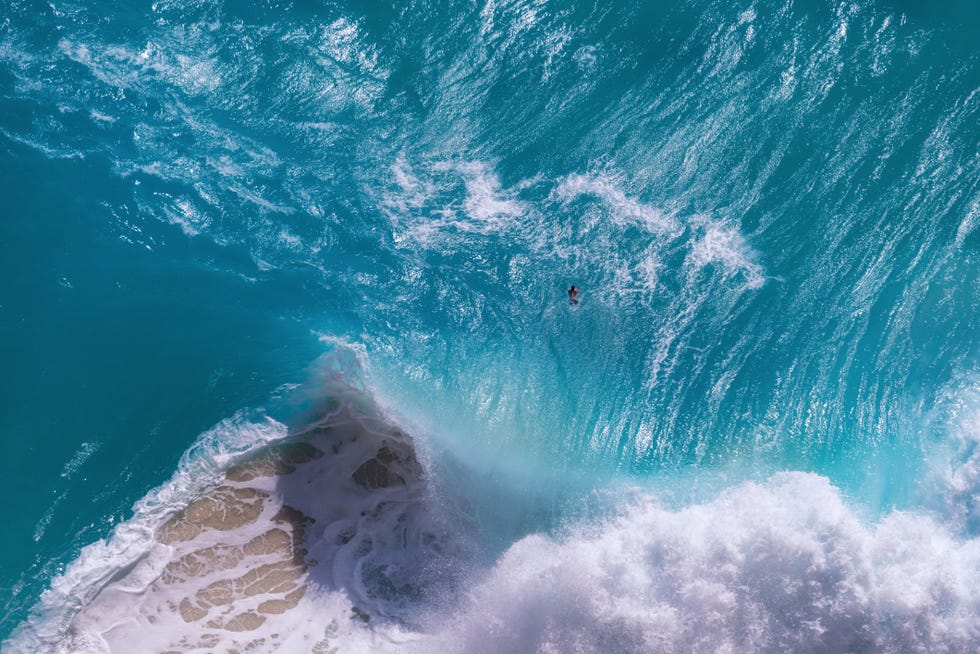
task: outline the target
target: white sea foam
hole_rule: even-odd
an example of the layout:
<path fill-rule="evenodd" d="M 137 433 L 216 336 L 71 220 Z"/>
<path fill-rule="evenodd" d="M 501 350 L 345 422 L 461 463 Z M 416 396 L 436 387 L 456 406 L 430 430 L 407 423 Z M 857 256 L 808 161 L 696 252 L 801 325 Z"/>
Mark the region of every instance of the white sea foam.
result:
<path fill-rule="evenodd" d="M 695 218 L 690 222 L 699 229 L 699 235 L 693 244 L 687 262 L 699 268 L 714 263 L 721 265 L 727 276 L 739 273 L 743 274 L 747 288 L 756 289 L 762 286 L 765 278 L 761 266 L 755 263 L 756 255 L 746 243 L 743 235 L 736 229 L 722 222 L 711 220 L 700 216 Z"/>
<path fill-rule="evenodd" d="M 32 616 L 4 646 L 4 652 L 130 652 L 134 642 L 144 651 L 326 651 L 340 643 L 357 651 L 381 651 L 418 638 L 403 626 L 414 614 L 419 597 L 450 598 L 457 586 L 459 542 L 427 502 L 427 491 L 412 444 L 398 428 L 380 417 L 370 398 L 359 389 L 359 373 L 367 363 L 363 348 L 326 335 L 322 339 L 337 349 L 315 364 L 318 393 L 309 388 L 288 390 L 291 402 L 313 401 L 320 413 L 327 392 L 327 415 L 321 421 L 290 435 L 281 423 L 236 416 L 202 435 L 182 459 L 175 477 L 136 503 L 133 518 L 117 526 L 111 537 L 88 546 L 42 597 Z"/>
<path fill-rule="evenodd" d="M 206 229 L 210 223 L 207 215 L 197 209 L 190 197 L 174 197 L 164 193 L 156 193 L 158 209 L 168 220 L 172 224 L 177 226 L 188 236 L 196 236 Z"/>
<path fill-rule="evenodd" d="M 952 385 L 954 389 L 943 397 L 938 421 L 943 425 L 946 437 L 931 453 L 928 459 L 929 472 L 924 481 L 923 486 L 926 492 L 925 500 L 944 520 L 952 529 L 973 537 L 980 537 L 980 383 L 971 380 Z"/>
<path fill-rule="evenodd" d="M 480 234 L 500 233 L 514 228 L 517 219 L 524 215 L 527 209 L 517 196 L 517 189 L 504 188 L 492 166 L 483 161 L 440 161 L 420 169 L 412 166 L 403 154 L 399 156 L 390 169 L 394 186 L 382 195 L 381 202 L 392 223 L 396 242 L 407 242 L 428 247 L 442 246 L 446 240 L 459 233 Z"/>
<path fill-rule="evenodd" d="M 764 482 L 741 482 L 702 502 L 669 505 L 652 489 L 616 488 L 599 492 L 610 517 L 574 523 L 554 534 L 535 533 L 519 539 L 485 570 L 461 544 L 470 527 L 440 518 L 406 439 L 389 421 L 379 419 L 368 398 L 346 385 L 359 354 L 336 342 L 343 355 L 324 359 L 334 397 L 362 398 L 353 404 L 346 400 L 301 440 L 323 454 L 298 458 L 244 459 L 242 455 L 286 436 L 282 425 L 234 418 L 208 433 L 186 454 L 174 479 L 138 503 L 133 519 L 118 526 L 110 539 L 90 545 L 45 594 L 37 616 L 4 645 L 12 652 L 117 652 L 138 641 L 151 650 L 289 652 L 314 647 L 379 652 L 691 652 L 969 652 L 980 635 L 980 539 L 949 530 L 948 515 L 895 511 L 872 523 L 861 517 L 823 476 L 794 472 L 779 473 Z M 976 445 L 947 480 L 953 506 L 978 489 Z M 228 505 L 216 524 L 198 521 L 199 504 L 236 491 L 246 495 Z M 383 484 L 354 471 L 370 457 L 388 463 Z M 294 549 L 304 543 L 303 563 L 273 542 L 292 529 Z M 239 525 L 237 504 L 262 507 Z M 282 518 L 287 505 L 306 518 Z M 466 497 L 466 487 L 442 490 Z"/>
<path fill-rule="evenodd" d="M 72 620 L 72 631 L 103 643 L 104 651 L 121 652 L 138 639 L 148 650 L 277 651 L 326 647 L 339 636 L 346 646 L 361 641 L 366 649 L 380 633 L 396 636 L 402 629 L 393 623 L 374 632 L 363 628 L 363 621 L 399 614 L 408 586 L 418 589 L 441 582 L 418 577 L 425 561 L 415 552 L 438 542 L 438 534 L 426 530 L 425 516 L 419 515 L 421 486 L 410 445 L 381 422 L 354 414 L 345 406 L 303 438 L 297 450 L 295 441 L 256 455 L 227 470 L 225 479 L 156 531 L 156 540 L 139 560 L 110 581 Z"/>
<path fill-rule="evenodd" d="M 471 589 L 467 606 L 441 626 L 438 635 L 415 651 L 482 652 L 816 652 L 868 651 L 883 652 L 972 652 L 980 635 L 980 540 L 957 540 L 928 516 L 897 512 L 870 526 L 861 522 L 824 477 L 800 473 L 781 473 L 764 483 L 745 483 L 732 488 L 710 502 L 670 511 L 645 493 L 619 518 L 591 527 L 574 527 L 562 537 L 531 535 L 514 544 L 480 583 Z"/>
<path fill-rule="evenodd" d="M 968 534 L 980 535 L 980 411 L 971 416 L 972 430 L 961 434 L 952 444 L 948 467 L 944 469 L 946 482 L 943 503 L 946 513 L 954 523 L 960 525 Z"/>
<path fill-rule="evenodd" d="M 556 197 L 564 201 L 569 201 L 582 196 L 594 196 L 603 201 L 610 209 L 609 217 L 619 225 L 635 224 L 654 234 L 675 233 L 680 229 L 680 225 L 674 217 L 654 207 L 645 204 L 626 195 L 610 177 L 576 174 L 572 174 L 560 181 L 555 190 Z"/>
<path fill-rule="evenodd" d="M 64 466 L 60 476 L 63 478 L 68 478 L 74 475 L 89 458 L 101 447 L 101 443 L 97 441 L 89 441 L 81 444 L 79 448 L 71 458 Z"/>
<path fill-rule="evenodd" d="M 118 119 L 110 115 L 105 114 L 95 109 L 92 109 L 88 112 L 93 120 L 99 123 L 110 124 L 114 124 Z"/>
<path fill-rule="evenodd" d="M 520 202 L 503 192 L 499 178 L 484 162 L 467 162 L 458 165 L 458 170 L 464 175 L 466 192 L 464 203 L 467 215 L 481 225 L 481 230 L 498 228 L 503 222 L 521 215 L 524 210 Z"/>
<path fill-rule="evenodd" d="M 52 520 L 57 509 L 66 496 L 67 492 L 63 491 L 56 495 L 49 505 L 45 512 L 35 525 L 33 536 L 33 541 L 38 542 L 43 538 L 46 531 Z"/>
<path fill-rule="evenodd" d="M 706 268 L 725 288 L 718 291 L 723 294 L 735 286 L 741 291 L 759 289 L 766 279 L 759 258 L 737 226 L 718 218 L 696 215 L 685 217 L 663 210 L 628 193 L 616 175 L 609 173 L 570 174 L 551 181 L 540 175 L 504 187 L 494 169 L 486 162 L 445 160 L 413 165 L 402 152 L 390 167 L 391 183 L 381 192 L 380 203 L 390 221 L 395 244 L 448 252 L 479 250 L 486 241 L 467 238 L 473 234 L 527 242 L 537 262 L 549 261 L 592 279 L 592 285 L 602 291 L 594 297 L 603 301 L 646 304 L 659 294 L 663 301 L 667 287 L 680 285 L 693 292 L 667 299 L 677 305 L 678 313 L 704 300 L 703 293 L 693 291 Z M 682 255 L 685 266 L 670 265 L 666 261 L 678 261 Z M 551 187 L 550 193 L 541 198 L 541 189 Z"/>
<path fill-rule="evenodd" d="M 967 237 L 976 230 L 980 222 L 980 194 L 974 197 L 966 214 L 957 229 L 956 236 L 956 242 L 957 246 L 961 246 Z"/>
<path fill-rule="evenodd" d="M 679 273 L 690 278 L 708 266 L 714 264 L 723 280 L 734 279 L 743 281 L 743 289 L 759 289 L 765 281 L 765 274 L 756 254 L 737 227 L 719 219 L 697 214 L 689 217 L 677 216 L 640 201 L 628 195 L 615 178 L 607 174 L 573 174 L 561 179 L 552 194 L 554 198 L 565 204 L 583 197 L 597 198 L 604 210 L 599 213 L 584 212 L 583 235 L 603 249 L 600 257 L 590 257 L 606 262 L 611 276 L 603 286 L 618 296 L 634 292 L 650 293 L 657 290 L 662 277 Z M 664 255 L 676 249 L 685 252 L 685 271 L 670 271 L 663 263 Z M 650 237 L 646 240 L 624 239 L 622 231 L 637 227 Z M 635 243 L 631 252 L 623 242 Z M 681 298 L 682 302 L 693 303 L 692 298 Z"/>
<path fill-rule="evenodd" d="M 405 212 L 410 208 L 419 209 L 435 192 L 432 182 L 422 182 L 415 173 L 407 159 L 402 153 L 391 167 L 395 182 L 401 191 L 398 195 L 390 196 L 390 200 L 394 206 Z"/>
<path fill-rule="evenodd" d="M 4 651 L 19 652 L 73 652 L 104 651 L 95 645 L 99 639 L 69 634 L 68 629 L 74 615 L 96 597 L 107 583 L 145 558 L 155 542 L 153 533 L 172 513 L 184 507 L 210 485 L 214 484 L 232 458 L 284 435 L 286 427 L 273 421 L 251 422 L 242 414 L 222 422 L 201 436 L 192 448 L 185 453 L 172 480 L 143 497 L 133 508 L 133 517 L 117 526 L 110 537 L 86 546 L 64 572 L 53 580 L 34 609 L 35 616 L 16 630 L 10 642 L 4 644 Z"/>

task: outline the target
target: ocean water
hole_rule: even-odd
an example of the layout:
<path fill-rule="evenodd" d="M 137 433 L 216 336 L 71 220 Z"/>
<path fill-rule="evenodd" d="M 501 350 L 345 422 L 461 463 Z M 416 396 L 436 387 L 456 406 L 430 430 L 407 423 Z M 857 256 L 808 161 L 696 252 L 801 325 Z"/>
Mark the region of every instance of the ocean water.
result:
<path fill-rule="evenodd" d="M 970 2 L 764 0 L 579 2 L 535 0 L 372 2 L 168 0 L 116 3 L 7 0 L 0 9 L 0 490 L 6 528 L 0 549 L 0 637 L 3 652 L 975 652 L 980 636 L 980 14 Z M 580 305 L 568 306 L 567 285 L 581 287 Z"/>

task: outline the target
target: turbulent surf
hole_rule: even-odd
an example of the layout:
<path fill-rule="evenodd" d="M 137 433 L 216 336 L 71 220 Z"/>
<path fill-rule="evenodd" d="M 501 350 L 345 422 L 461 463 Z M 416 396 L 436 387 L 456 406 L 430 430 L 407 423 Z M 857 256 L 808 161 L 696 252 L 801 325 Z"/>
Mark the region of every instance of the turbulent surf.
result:
<path fill-rule="evenodd" d="M 32 3 L 15 0 L 0 10 L 0 354 L 3 358 L 0 472 L 9 534 L 0 567 L 3 652 L 973 652 L 980 641 L 980 285 L 980 14 L 968 3 L 753 1 L 588 2 L 521 0 L 378 3 L 193 1 Z"/>

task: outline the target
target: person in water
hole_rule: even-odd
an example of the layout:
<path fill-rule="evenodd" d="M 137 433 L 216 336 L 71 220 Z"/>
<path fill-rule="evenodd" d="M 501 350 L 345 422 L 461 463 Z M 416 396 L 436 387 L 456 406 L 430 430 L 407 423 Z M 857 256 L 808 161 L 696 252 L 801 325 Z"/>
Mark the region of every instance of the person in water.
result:
<path fill-rule="evenodd" d="M 571 285 L 567 292 L 569 297 L 569 302 L 572 306 L 578 304 L 577 295 L 578 297 L 579 289 L 575 285 Z"/>

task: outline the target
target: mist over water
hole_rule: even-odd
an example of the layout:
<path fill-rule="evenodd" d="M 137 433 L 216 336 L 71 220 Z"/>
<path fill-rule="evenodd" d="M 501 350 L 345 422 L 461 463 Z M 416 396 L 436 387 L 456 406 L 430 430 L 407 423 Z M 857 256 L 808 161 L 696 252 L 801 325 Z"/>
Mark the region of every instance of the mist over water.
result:
<path fill-rule="evenodd" d="M 928 10 L 898 2 L 415 2 L 390 10 L 369 3 L 162 1 L 109 7 L 91 3 L 9 3 L 0 13 L 0 261 L 2 490 L 12 500 L 0 584 L 10 598 L 0 614 L 4 651 L 115 651 L 130 629 L 176 651 L 317 651 L 798 651 L 969 652 L 980 637 L 980 454 L 980 260 L 980 52 L 974 42 L 980 15 L 968 2 Z M 225 504 L 245 517 L 227 530 L 190 508 Z M 247 481 L 230 471 L 263 456 L 279 462 Z M 274 568 L 298 586 L 248 585 Z M 175 520 L 196 526 L 187 540 L 167 541 Z M 274 448 L 296 441 L 308 457 L 294 460 Z M 583 289 L 578 307 L 566 304 L 569 283 Z"/>

